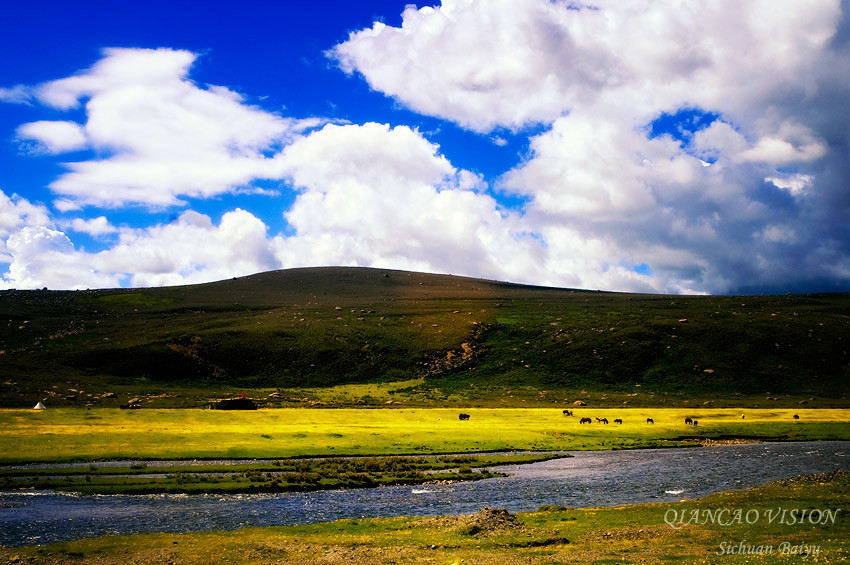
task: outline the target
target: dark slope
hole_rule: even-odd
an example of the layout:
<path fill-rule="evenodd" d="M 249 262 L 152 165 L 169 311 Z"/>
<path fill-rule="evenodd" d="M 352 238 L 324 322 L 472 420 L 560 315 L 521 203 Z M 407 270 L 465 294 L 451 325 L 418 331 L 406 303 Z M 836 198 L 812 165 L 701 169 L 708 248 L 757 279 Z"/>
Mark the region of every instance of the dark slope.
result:
<path fill-rule="evenodd" d="M 703 297 L 638 295 L 542 288 L 459 277 L 361 268 L 311 268 L 271 272 L 211 284 L 153 289 L 78 291 L 0 291 L 0 383 L 0 403 L 13 406 L 57 385 L 83 387 L 172 385 L 217 388 L 224 384 L 239 387 L 324 386 L 343 383 L 394 380 L 426 375 L 430 384 L 443 388 L 536 386 L 542 388 L 588 388 L 598 390 L 630 390 L 636 383 L 654 390 L 691 390 L 697 393 L 800 393 L 839 396 L 850 381 L 846 336 L 850 335 L 850 295 Z"/>

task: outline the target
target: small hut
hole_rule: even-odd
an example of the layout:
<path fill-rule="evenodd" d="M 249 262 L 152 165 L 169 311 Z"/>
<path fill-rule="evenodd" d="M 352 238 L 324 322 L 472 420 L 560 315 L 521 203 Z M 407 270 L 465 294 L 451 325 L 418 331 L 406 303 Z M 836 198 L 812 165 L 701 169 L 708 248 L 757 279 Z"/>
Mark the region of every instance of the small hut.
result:
<path fill-rule="evenodd" d="M 221 399 L 214 403 L 210 408 L 221 410 L 256 410 L 257 408 L 256 404 L 251 399 L 246 397 L 244 391 L 239 398 L 235 398 Z"/>

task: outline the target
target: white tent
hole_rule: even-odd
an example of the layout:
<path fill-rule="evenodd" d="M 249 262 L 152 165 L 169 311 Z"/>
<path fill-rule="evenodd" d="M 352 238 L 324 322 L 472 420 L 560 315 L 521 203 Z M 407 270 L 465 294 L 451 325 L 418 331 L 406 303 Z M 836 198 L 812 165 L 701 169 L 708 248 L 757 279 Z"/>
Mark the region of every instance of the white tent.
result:
<path fill-rule="evenodd" d="M 34 407 L 33 409 L 36 410 L 45 410 L 46 408 L 40 400 Z"/>

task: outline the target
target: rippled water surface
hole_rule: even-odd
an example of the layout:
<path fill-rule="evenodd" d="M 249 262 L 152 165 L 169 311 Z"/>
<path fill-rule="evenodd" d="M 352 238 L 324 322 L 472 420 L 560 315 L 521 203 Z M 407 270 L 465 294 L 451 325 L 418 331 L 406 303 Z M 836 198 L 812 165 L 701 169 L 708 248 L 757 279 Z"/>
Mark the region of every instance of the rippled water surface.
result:
<path fill-rule="evenodd" d="M 698 498 L 715 492 L 744 489 L 803 473 L 850 470 L 850 442 L 799 442 L 731 445 L 705 448 L 575 452 L 574 457 L 526 465 L 499 468 L 513 476 L 477 482 L 302 493 L 235 495 L 214 495 L 86 496 L 29 491 L 0 493 L 0 545 L 39 544 L 93 536 L 147 532 L 181 532 L 211 530 L 232 530 L 244 527 L 299 524 L 346 518 L 470 514 L 485 506 L 503 507 L 513 512 L 534 510 L 547 503 L 579 508 L 680 500 L 686 498 Z"/>

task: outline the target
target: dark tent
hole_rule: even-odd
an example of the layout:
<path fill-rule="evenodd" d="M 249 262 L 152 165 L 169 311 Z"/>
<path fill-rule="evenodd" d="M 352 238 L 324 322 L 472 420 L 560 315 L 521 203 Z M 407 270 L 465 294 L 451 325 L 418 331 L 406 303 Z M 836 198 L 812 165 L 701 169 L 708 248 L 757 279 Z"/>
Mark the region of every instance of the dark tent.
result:
<path fill-rule="evenodd" d="M 227 410 L 256 410 L 257 408 L 256 404 L 249 398 L 245 397 L 244 392 L 240 397 L 236 398 L 222 399 L 212 405 L 212 409 Z"/>

